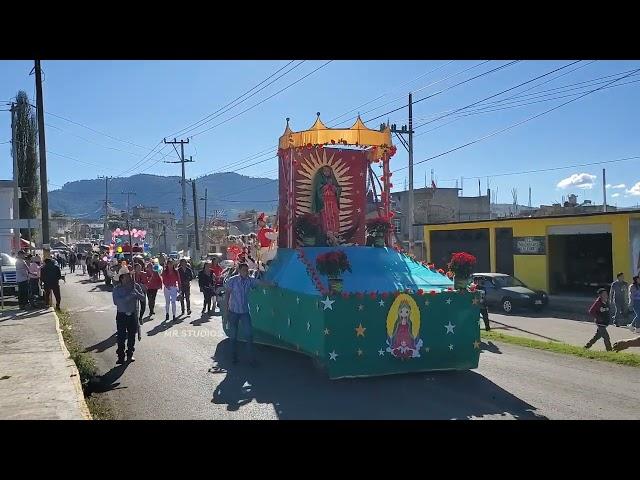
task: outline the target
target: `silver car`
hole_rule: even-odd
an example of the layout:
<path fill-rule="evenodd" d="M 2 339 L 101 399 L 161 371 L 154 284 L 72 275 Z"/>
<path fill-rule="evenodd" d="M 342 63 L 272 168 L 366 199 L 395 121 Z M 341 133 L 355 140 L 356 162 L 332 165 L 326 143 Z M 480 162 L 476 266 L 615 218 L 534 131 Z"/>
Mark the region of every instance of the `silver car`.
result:
<path fill-rule="evenodd" d="M 17 292 L 16 269 L 16 259 L 5 253 L 0 253 L 1 260 L 2 266 L 2 275 L 3 295 L 15 295 Z"/>

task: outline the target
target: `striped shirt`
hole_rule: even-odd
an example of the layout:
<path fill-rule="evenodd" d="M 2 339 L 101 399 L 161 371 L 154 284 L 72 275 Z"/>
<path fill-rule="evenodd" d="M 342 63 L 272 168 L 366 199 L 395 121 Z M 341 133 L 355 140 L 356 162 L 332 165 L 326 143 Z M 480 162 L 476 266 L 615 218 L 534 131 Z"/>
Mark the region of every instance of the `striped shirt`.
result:
<path fill-rule="evenodd" d="M 251 277 L 246 277 L 244 278 L 239 275 L 234 275 L 225 281 L 225 286 L 229 293 L 229 309 L 231 312 L 240 314 L 245 313 L 249 313 L 248 295 L 251 288 L 255 288 L 258 284 L 258 280 Z"/>

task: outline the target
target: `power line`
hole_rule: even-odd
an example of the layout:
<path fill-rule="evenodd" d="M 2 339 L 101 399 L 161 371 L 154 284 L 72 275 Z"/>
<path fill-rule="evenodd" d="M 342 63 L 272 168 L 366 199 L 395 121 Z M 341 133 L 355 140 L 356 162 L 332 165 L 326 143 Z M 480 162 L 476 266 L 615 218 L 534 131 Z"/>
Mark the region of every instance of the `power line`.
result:
<path fill-rule="evenodd" d="M 550 71 L 526 81 L 512 87 L 506 89 L 494 94 L 460 108 L 456 109 L 452 112 L 440 116 L 432 120 L 426 122 L 415 127 L 417 129 L 423 126 L 434 122 L 446 117 L 454 114 L 462 110 L 464 110 L 490 99 L 498 96 L 547 76 L 564 69 L 569 67 L 575 64 L 581 62 L 578 60 L 563 66 Z"/>
<path fill-rule="evenodd" d="M 179 135 L 195 129 L 232 109 L 241 104 L 295 69 L 303 64 L 305 60 L 301 61 L 286 72 L 242 100 L 242 101 L 237 102 L 243 97 L 271 78 L 294 62 L 296 60 L 293 60 L 288 63 L 244 93 L 214 112 L 178 131 L 168 136 L 170 137 Z M 228 109 L 229 105 L 234 105 L 229 108 Z"/>
<path fill-rule="evenodd" d="M 414 79 L 404 82 L 404 83 L 373 99 L 341 114 L 328 121 L 329 124 L 348 114 L 357 111 L 361 108 L 374 102 L 385 97 L 389 93 L 394 90 L 396 90 L 415 81 L 439 70 L 445 67 L 454 62 L 454 60 L 451 60 L 442 65 L 440 65 L 434 69 L 422 74 Z"/>
<path fill-rule="evenodd" d="M 416 164 L 421 164 L 440 157 L 482 141 L 521 125 L 551 112 L 576 101 L 586 96 L 601 90 L 607 86 L 617 82 L 632 75 L 634 73 L 640 71 L 640 68 L 624 76 L 611 81 L 605 85 L 589 91 L 575 98 L 537 114 L 499 130 L 493 132 L 489 134 L 459 146 L 415 163 Z M 409 167 L 403 167 L 395 171 L 400 171 Z"/>
<path fill-rule="evenodd" d="M 492 108 L 490 106 L 459 115 L 452 120 L 420 133 L 414 136 L 419 136 L 436 130 L 461 120 L 466 117 L 475 115 L 491 113 L 493 112 L 518 108 L 539 103 L 543 103 L 558 100 L 563 98 L 572 97 L 580 94 L 580 92 L 543 99 L 541 99 L 534 101 L 507 106 Z M 613 88 L 616 88 L 634 83 L 640 82 L 640 80 L 632 80 L 634 81 L 624 82 L 619 84 L 607 86 L 602 90 Z"/>
<path fill-rule="evenodd" d="M 447 76 L 441 79 L 436 81 L 429 84 L 413 90 L 413 94 L 437 84 L 476 68 L 491 61 L 487 60 L 466 68 L 453 74 Z M 401 95 L 391 100 L 369 110 L 362 112 L 361 115 L 365 115 L 381 108 L 387 105 L 395 103 L 399 100 L 405 100 L 407 95 Z M 352 117 L 349 119 L 345 120 L 339 123 L 345 123 L 354 120 L 358 117 Z"/>
<path fill-rule="evenodd" d="M 419 91 L 441 82 L 459 75 L 484 64 L 490 62 L 487 60 L 466 68 L 448 76 L 436 81 L 417 89 L 416 91 Z M 223 171 L 224 169 L 244 163 L 253 159 L 254 158 L 246 158 L 248 159 L 235 162 L 231 164 L 221 166 L 216 169 L 212 170 L 201 175 L 202 176 Z M 374 108 L 363 113 L 365 114 L 378 109 L 385 105 L 391 103 L 395 103 L 396 99 L 391 100 L 391 101 Z M 351 112 L 352 110 L 345 112 L 337 117 L 335 118 L 339 118 Z M 266 151 L 271 150 L 275 152 L 278 147 L 277 145 Z M 265 155 L 262 152 L 257 154 L 252 155 L 251 157 Z M 408 82 L 404 82 L 401 86 L 412 82 L 416 80 L 417 78 Z M 436 70 L 433 70 L 423 75 L 431 73 Z"/>
<path fill-rule="evenodd" d="M 246 109 L 232 116 L 221 122 L 189 136 L 188 138 L 192 138 L 198 135 L 200 135 L 217 127 L 247 112 L 272 98 L 290 88 L 319 70 L 330 64 L 334 60 L 330 60 L 313 70 L 297 80 L 291 83 L 285 87 L 266 98 Z"/>
<path fill-rule="evenodd" d="M 427 96 L 417 100 L 412 103 L 415 104 L 438 95 L 452 89 L 469 82 L 508 67 L 515 64 L 520 62 L 519 59 L 500 66 L 488 71 L 470 78 L 439 91 Z M 383 117 L 389 114 L 409 107 L 405 104 L 397 108 L 384 113 L 376 117 L 366 120 L 368 121 L 372 121 Z"/>

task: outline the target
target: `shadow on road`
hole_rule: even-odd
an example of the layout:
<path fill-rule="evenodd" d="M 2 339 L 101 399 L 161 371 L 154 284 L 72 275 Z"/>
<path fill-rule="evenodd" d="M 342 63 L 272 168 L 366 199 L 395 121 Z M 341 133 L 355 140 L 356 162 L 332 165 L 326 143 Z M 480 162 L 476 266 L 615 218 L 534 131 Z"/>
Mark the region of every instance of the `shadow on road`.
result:
<path fill-rule="evenodd" d="M 240 364 L 231 364 L 231 341 L 226 339 L 219 343 L 213 357 L 214 365 L 208 373 L 227 375 L 213 392 L 212 403 L 226 405 L 228 411 L 236 411 L 254 400 L 259 403 L 271 403 L 279 419 L 468 419 L 486 416 L 522 419 L 546 419 L 536 413 L 535 408 L 473 371 L 423 373 L 354 379 L 329 380 L 325 374 L 314 368 L 310 358 L 293 352 L 257 345 L 256 350 L 259 366 L 253 368 L 243 361 L 244 343 L 240 347 Z"/>
<path fill-rule="evenodd" d="M 497 354 L 502 354 L 502 353 L 498 346 L 493 343 L 494 342 L 488 341 L 490 342 L 481 342 L 481 352 L 486 351 Z"/>
<path fill-rule="evenodd" d="M 117 336 L 115 332 L 111 336 L 89 347 L 85 348 L 84 353 L 93 352 L 99 353 L 103 352 L 115 345 L 116 345 L 117 341 Z"/>
<path fill-rule="evenodd" d="M 178 324 L 182 323 L 183 319 L 177 317 L 175 321 L 173 320 L 164 320 L 155 327 L 147 332 L 147 336 L 153 336 L 166 331 Z"/>
<path fill-rule="evenodd" d="M 102 393 L 113 390 L 125 388 L 128 387 L 120 387 L 120 382 L 117 381 L 124 373 L 128 365 L 127 363 L 122 365 L 117 365 L 104 374 L 93 378 L 88 383 L 86 392 L 88 396 L 93 393 Z"/>

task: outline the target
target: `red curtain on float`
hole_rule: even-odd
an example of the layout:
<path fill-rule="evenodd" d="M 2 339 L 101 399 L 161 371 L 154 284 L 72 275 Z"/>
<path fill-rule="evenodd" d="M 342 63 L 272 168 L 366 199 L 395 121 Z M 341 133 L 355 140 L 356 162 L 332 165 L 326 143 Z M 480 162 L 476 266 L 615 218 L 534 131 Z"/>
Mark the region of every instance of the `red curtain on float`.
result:
<path fill-rule="evenodd" d="M 366 175 L 369 162 L 365 151 L 360 149 L 332 148 L 316 146 L 310 147 L 279 150 L 279 247 L 291 248 L 299 245 L 301 239 L 296 239 L 295 230 L 295 220 L 298 216 L 310 213 L 316 215 L 321 226 L 321 232 L 319 245 L 326 244 L 327 237 L 336 239 L 341 243 L 364 245 L 365 240 L 366 188 Z"/>

